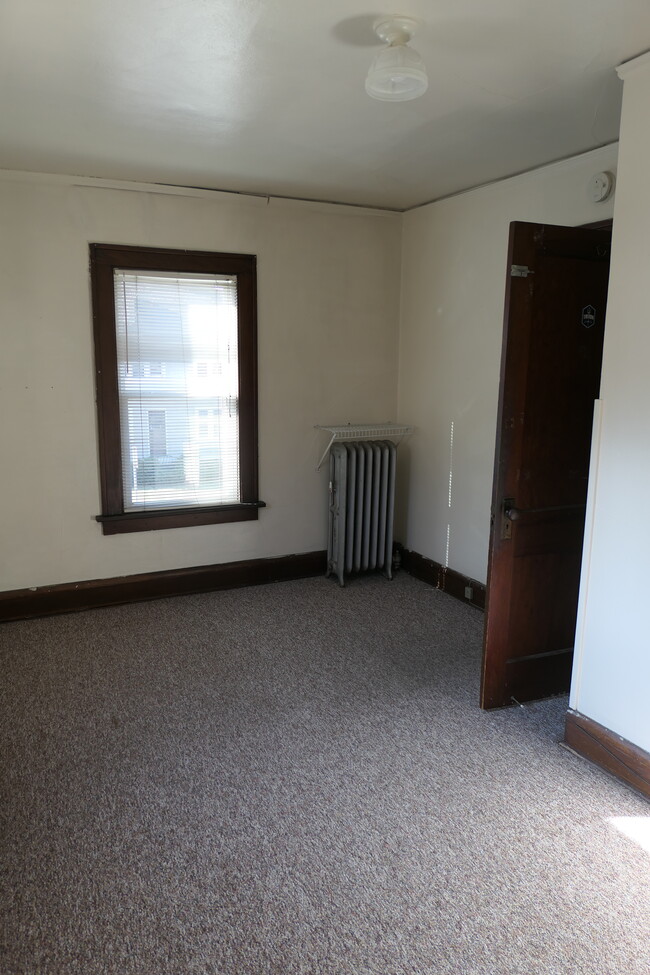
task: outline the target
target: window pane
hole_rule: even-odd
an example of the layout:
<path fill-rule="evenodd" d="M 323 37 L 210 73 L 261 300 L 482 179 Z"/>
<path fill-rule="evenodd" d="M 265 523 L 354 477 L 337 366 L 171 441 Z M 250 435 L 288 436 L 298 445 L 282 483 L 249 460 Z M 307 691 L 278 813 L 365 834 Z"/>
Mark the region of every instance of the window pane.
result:
<path fill-rule="evenodd" d="M 148 414 L 149 422 L 149 437 L 150 453 L 152 457 L 158 457 L 165 456 L 167 452 L 166 446 L 167 442 L 166 431 L 166 414 L 164 410 L 150 410 Z"/>
<path fill-rule="evenodd" d="M 124 511 L 164 509 L 175 506 L 211 505 L 239 502 L 239 402 L 237 342 L 237 285 L 235 277 L 201 274 L 177 274 L 169 272 L 141 272 L 116 269 L 114 275 L 124 503 Z"/>

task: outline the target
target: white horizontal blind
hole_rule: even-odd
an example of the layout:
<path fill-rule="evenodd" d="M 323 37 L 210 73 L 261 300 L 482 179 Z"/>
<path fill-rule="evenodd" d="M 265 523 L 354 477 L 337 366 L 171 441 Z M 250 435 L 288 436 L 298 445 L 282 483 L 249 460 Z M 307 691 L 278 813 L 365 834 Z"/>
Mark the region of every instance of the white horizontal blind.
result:
<path fill-rule="evenodd" d="M 114 270 L 118 380 L 121 428 L 124 511 L 132 511 L 233 503 L 240 501 L 239 460 L 237 312 L 237 278 L 207 274 Z"/>

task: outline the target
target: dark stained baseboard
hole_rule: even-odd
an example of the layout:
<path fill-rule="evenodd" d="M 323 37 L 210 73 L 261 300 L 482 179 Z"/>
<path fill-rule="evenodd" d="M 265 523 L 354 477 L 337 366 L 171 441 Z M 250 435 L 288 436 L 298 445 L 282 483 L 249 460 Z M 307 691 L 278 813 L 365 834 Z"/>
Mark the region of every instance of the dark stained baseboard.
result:
<path fill-rule="evenodd" d="M 485 585 L 437 562 L 423 556 L 416 552 L 400 547 L 401 565 L 408 573 L 442 591 L 482 610 L 485 608 Z M 472 591 L 470 597 L 465 594 L 468 588 Z"/>
<path fill-rule="evenodd" d="M 327 560 L 326 551 L 318 551 L 307 553 L 171 570 L 10 591 L 0 592 L 0 622 L 39 617 L 186 594 L 213 591 L 309 577 L 325 573 Z"/>
<path fill-rule="evenodd" d="M 646 797 L 650 798 L 650 754 L 591 719 L 574 710 L 568 710 L 565 724 L 565 743 L 573 751 L 630 785 Z"/>
<path fill-rule="evenodd" d="M 327 556 L 325 550 L 272 558 L 251 560 L 60 584 L 56 585 L 0 592 L 0 623 L 59 614 L 179 595 L 228 589 L 319 575 L 326 572 Z M 409 550 L 396 546 L 400 554 L 402 568 L 410 574 L 463 601 L 484 610 L 486 586 Z M 470 598 L 465 596 L 466 586 L 473 590 Z"/>

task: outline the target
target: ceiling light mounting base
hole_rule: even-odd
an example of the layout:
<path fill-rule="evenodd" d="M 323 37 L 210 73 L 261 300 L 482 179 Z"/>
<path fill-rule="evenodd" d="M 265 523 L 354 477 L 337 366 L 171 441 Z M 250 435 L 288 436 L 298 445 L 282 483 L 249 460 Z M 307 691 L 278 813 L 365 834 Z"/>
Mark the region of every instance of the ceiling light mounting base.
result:
<path fill-rule="evenodd" d="M 392 17 L 388 18 L 381 18 L 374 23 L 373 28 L 376 34 L 380 40 L 389 45 L 402 44 L 406 44 L 413 36 L 417 28 L 417 22 L 411 18 L 405 17 Z"/>

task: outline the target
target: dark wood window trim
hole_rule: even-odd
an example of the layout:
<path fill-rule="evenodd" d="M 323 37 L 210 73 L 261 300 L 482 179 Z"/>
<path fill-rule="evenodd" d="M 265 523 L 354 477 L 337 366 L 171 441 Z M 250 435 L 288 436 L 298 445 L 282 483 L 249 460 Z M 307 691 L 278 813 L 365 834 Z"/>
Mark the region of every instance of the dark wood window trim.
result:
<path fill-rule="evenodd" d="M 256 258 L 252 255 L 204 252 L 101 244 L 94 243 L 89 246 L 92 290 L 102 514 L 97 517 L 105 534 L 183 527 L 258 519 L 258 508 L 265 506 L 258 498 Z M 115 323 L 114 272 L 116 268 L 124 269 L 231 275 L 237 276 L 238 308 L 240 489 L 241 503 L 207 507 L 173 508 L 157 511 L 125 512 L 122 482 L 122 460 Z"/>

